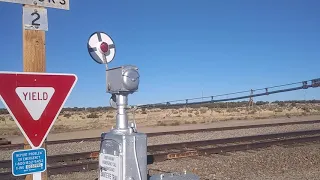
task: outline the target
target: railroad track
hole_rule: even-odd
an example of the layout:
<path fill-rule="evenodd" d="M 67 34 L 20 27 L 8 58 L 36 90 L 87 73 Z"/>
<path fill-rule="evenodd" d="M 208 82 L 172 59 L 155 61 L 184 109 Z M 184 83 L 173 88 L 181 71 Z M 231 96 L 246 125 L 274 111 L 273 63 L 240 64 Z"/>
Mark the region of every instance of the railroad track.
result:
<path fill-rule="evenodd" d="M 3 145 L 7 145 L 11 144 L 11 142 L 4 138 L 0 138 L 0 146 Z"/>
<path fill-rule="evenodd" d="M 180 143 L 166 144 L 148 146 L 148 159 L 147 157 L 148 164 L 150 164 L 167 160 L 174 159 L 197 156 L 205 156 L 213 154 L 224 154 L 228 152 L 251 150 L 268 147 L 276 145 L 290 145 L 298 143 L 320 142 L 320 130 L 313 130 L 311 131 L 299 131 L 283 133 L 272 134 L 253 136 L 236 137 L 232 138 L 220 139 L 201 141 L 184 142 Z M 47 156 L 48 166 L 47 170 L 49 175 L 77 172 L 83 172 L 98 169 L 98 158 L 99 152 L 95 151 L 96 152 L 87 152 L 72 154 L 66 154 L 51 156 Z M 0 173 L 0 180 L 23 179 L 25 177 L 13 177 L 11 173 L 11 160 L 0 161 L 0 168 L 8 171 L 6 172 Z"/>
<path fill-rule="evenodd" d="M 303 121 L 289 122 L 271 123 L 267 123 L 252 125 L 248 125 L 223 127 L 209 128 L 199 129 L 183 130 L 167 132 L 161 132 L 147 133 L 147 136 L 150 137 L 165 135 L 169 135 L 167 134 L 173 135 L 191 133 L 205 132 L 214 131 L 236 130 L 243 129 L 257 128 L 266 127 L 285 126 L 288 125 L 309 124 L 311 124 L 320 123 L 320 120 L 312 120 L 310 121 Z M 47 141 L 46 143 L 47 145 L 58 144 L 63 144 L 68 143 L 86 141 L 84 142 L 96 141 L 100 141 L 100 137 L 92 137 L 94 138 L 73 139 L 64 140 L 52 141 Z M 12 144 L 9 142 L 6 144 L 2 144 L 2 146 L 0 142 L 0 150 L 8 150 L 19 149 L 23 149 L 24 145 L 23 143 L 19 144 Z"/>

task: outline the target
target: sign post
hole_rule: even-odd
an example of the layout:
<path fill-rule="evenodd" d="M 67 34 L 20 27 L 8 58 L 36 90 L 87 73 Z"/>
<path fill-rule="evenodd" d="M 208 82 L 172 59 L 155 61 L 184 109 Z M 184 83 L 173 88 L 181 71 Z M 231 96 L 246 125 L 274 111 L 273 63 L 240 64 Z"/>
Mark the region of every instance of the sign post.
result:
<path fill-rule="evenodd" d="M 37 7 L 29 5 L 24 5 L 23 8 L 23 66 L 23 72 L 46 72 L 46 60 L 45 37 L 45 32 L 43 26 L 48 27 L 47 21 L 41 19 L 46 18 L 40 16 L 45 14 L 44 13 L 38 13 L 46 8 L 41 7 Z M 25 180 L 47 180 L 47 172 L 45 171 L 41 173 L 37 172 L 32 175 L 26 175 Z M 24 141 L 24 149 L 30 149 L 30 145 L 28 143 L 26 139 Z M 44 141 L 42 148 L 47 149 L 46 144 Z M 42 22 L 46 22 L 46 24 L 42 23 L 42 24 L 38 23 L 41 21 Z M 32 12 L 32 8 L 34 8 L 35 12 Z M 39 28 L 34 30 L 31 28 L 38 28 Z M 31 19 L 31 23 L 29 23 L 30 21 Z M 40 20 L 39 22 L 36 20 Z"/>
<path fill-rule="evenodd" d="M 0 0 L 0 1 L 5 2 L 21 4 L 23 5 L 23 25 L 22 23 L 23 31 L 23 72 L 46 72 L 46 60 L 45 35 L 45 31 L 48 31 L 48 24 L 47 11 L 46 7 L 59 9 L 68 10 L 70 5 L 69 0 Z M 46 171 L 43 171 L 41 179 L 41 172 L 26 176 L 26 180 L 47 180 L 47 175 Z M 31 149 L 26 139 L 24 145 L 25 143 L 24 149 Z M 46 145 L 44 142 L 42 146 L 46 150 Z"/>

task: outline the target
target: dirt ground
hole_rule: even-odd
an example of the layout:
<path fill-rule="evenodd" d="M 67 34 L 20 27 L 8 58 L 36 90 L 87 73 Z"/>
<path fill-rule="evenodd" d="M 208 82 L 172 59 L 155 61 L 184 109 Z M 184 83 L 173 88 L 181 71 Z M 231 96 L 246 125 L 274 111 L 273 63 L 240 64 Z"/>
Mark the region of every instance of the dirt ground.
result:
<path fill-rule="evenodd" d="M 187 107 L 172 109 L 158 109 L 160 108 L 144 109 L 128 110 L 129 118 L 132 122 L 133 118 L 138 126 L 148 127 L 161 126 L 176 126 L 184 124 L 200 124 L 214 122 L 218 121 L 237 120 L 264 119 L 270 118 L 285 117 L 301 116 L 320 115 L 320 104 L 298 104 L 294 106 L 287 104 L 284 106 L 280 106 L 276 104 L 266 104 L 268 105 L 255 106 L 251 108 L 246 107 L 226 108 L 209 108 L 205 107 L 195 108 Z M 60 114 L 53 127 L 50 132 L 55 133 L 85 130 L 89 130 L 105 128 L 109 128 L 115 124 L 116 110 L 110 110 L 105 112 L 101 111 L 90 112 L 88 111 L 65 111 Z M 9 114 L 4 115 L 0 115 L 0 135 L 4 136 L 17 135 L 21 135 L 20 131 L 15 123 Z"/>

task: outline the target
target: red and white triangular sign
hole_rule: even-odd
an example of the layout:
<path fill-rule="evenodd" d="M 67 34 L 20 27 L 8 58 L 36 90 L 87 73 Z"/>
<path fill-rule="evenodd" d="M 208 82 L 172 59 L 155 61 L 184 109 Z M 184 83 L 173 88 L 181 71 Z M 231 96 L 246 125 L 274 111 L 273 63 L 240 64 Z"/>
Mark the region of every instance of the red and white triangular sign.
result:
<path fill-rule="evenodd" d="M 77 76 L 73 74 L 43 73 L 19 72 L 0 72 L 0 97 L 21 131 L 33 149 L 34 148 L 39 148 L 43 143 L 53 125 L 66 101 L 77 81 Z"/>

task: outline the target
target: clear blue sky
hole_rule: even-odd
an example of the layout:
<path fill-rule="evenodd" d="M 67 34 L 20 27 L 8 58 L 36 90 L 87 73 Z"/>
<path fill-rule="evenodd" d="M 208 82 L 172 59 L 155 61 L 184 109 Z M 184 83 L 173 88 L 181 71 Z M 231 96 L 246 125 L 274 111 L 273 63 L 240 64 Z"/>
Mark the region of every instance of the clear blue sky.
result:
<path fill-rule="evenodd" d="M 115 60 L 111 62 L 110 67 L 128 64 L 133 64 L 139 67 L 141 78 L 139 92 L 130 96 L 129 103 L 134 104 L 154 103 L 171 100 L 205 96 L 265 87 L 310 79 L 320 77 L 320 20 L 320 0 L 271 0 L 267 1 L 247 0 L 240 1 L 234 0 L 207 0 L 193 1 L 189 0 L 133 1 L 95 1 L 71 0 L 70 10 L 48 9 L 49 30 L 46 34 L 47 54 L 47 72 L 68 73 L 74 73 L 78 75 L 79 80 L 74 90 L 66 103 L 66 107 L 75 106 L 80 107 L 109 106 L 109 99 L 110 95 L 105 93 L 105 67 L 94 62 L 90 57 L 86 48 L 86 44 L 89 37 L 94 31 L 103 31 L 107 33 L 114 39 L 117 50 Z M 1 57 L 0 66 L 0 71 L 22 71 L 22 5 L 0 2 L 0 40 L 1 44 L 0 53 Z M 273 95 L 254 100 L 320 99 L 320 88 Z"/>

